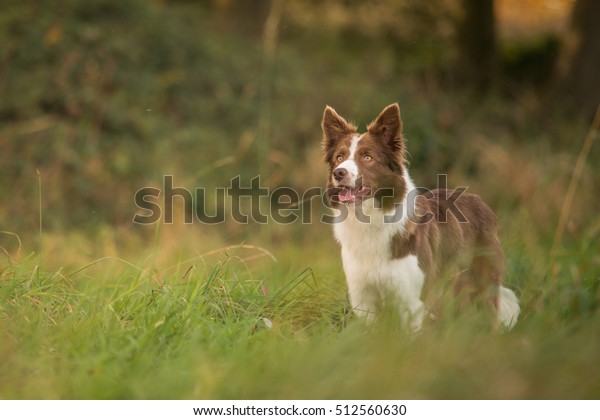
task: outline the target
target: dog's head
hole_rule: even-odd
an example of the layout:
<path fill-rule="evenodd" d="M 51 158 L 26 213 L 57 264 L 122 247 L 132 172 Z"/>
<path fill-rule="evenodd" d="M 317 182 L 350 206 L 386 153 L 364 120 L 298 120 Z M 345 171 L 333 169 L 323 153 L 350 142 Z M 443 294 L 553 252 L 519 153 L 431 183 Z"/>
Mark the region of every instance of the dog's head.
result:
<path fill-rule="evenodd" d="M 322 122 L 324 158 L 329 167 L 328 196 L 332 206 L 336 207 L 342 204 L 350 205 L 374 198 L 378 206 L 386 209 L 391 208 L 404 197 L 406 188 L 404 161 L 404 141 L 402 135 L 402 124 L 399 107 L 396 103 L 385 108 L 373 122 L 369 124 L 365 133 L 358 133 L 357 128 L 349 123 L 328 105 L 325 109 Z"/>

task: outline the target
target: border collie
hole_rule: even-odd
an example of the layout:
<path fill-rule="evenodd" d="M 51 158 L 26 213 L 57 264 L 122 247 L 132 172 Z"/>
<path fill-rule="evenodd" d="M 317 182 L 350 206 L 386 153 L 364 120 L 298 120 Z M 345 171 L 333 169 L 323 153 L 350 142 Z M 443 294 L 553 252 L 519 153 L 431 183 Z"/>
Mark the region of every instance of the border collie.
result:
<path fill-rule="evenodd" d="M 398 309 L 405 328 L 419 332 L 430 305 L 426 309 L 422 297 L 425 288 L 429 291 L 432 285 L 438 284 L 442 291 L 450 286 L 460 306 L 471 301 L 490 307 L 496 321 L 509 329 L 516 323 L 520 311 L 518 299 L 512 291 L 502 286 L 504 256 L 497 234 L 497 222 L 494 213 L 477 195 L 465 193 L 456 198 L 455 191 L 439 189 L 419 194 L 409 175 L 405 163 L 405 149 L 399 105 L 393 104 L 385 108 L 362 134 L 328 105 L 325 109 L 322 122 L 324 158 L 329 167 L 327 195 L 335 214 L 334 234 L 340 244 L 350 301 L 356 315 L 370 323 L 376 316 L 384 301 L 391 301 Z"/>

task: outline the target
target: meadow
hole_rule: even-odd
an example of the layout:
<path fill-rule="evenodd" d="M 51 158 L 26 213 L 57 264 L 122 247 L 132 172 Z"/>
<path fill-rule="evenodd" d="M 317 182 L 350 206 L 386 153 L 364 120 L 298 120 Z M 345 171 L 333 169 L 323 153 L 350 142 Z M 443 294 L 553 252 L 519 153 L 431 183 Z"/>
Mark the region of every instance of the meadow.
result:
<path fill-rule="evenodd" d="M 0 394 L 4 398 L 234 398 L 238 399 L 283 398 L 493 398 L 598 398 L 600 392 L 598 357 L 600 350 L 598 267 L 598 223 L 584 230 L 580 241 L 551 250 L 552 241 L 536 241 L 529 213 L 500 212 L 507 263 L 506 283 L 518 292 L 522 306 L 521 318 L 514 330 L 504 333 L 492 329 L 470 316 L 456 316 L 427 325 L 421 335 L 413 336 L 398 328 L 398 319 L 388 316 L 367 328 L 352 315 L 347 299 L 337 244 L 333 241 L 329 226 L 320 224 L 279 227 L 277 243 L 266 249 L 248 242 L 226 246 L 208 245 L 205 233 L 195 225 L 180 225 L 161 232 L 158 224 L 151 244 L 128 244 L 119 252 L 118 234 L 106 233 L 104 250 L 113 254 L 87 261 L 84 253 L 92 241 L 77 235 L 67 237 L 40 232 L 41 252 L 26 253 L 27 244 L 2 263 L 0 290 L 2 380 Z M 128 252 L 132 259 L 118 257 Z"/>
<path fill-rule="evenodd" d="M 571 114 L 549 88 L 507 78 L 506 85 L 481 92 L 455 85 L 448 70 L 453 65 L 443 30 L 398 36 L 393 43 L 370 27 L 356 34 L 344 26 L 303 31 L 315 19 L 301 2 L 292 2 L 280 16 L 271 9 L 265 27 L 240 27 L 237 18 L 183 2 L 93 2 L 90 10 L 69 1 L 68 12 L 39 8 L 33 1 L 14 4 L 0 22 L 4 59 L 0 124 L 0 399 L 600 399 L 600 187 L 598 131 L 600 121 Z M 222 224 L 183 223 L 191 210 L 176 198 L 174 223 L 134 224 L 136 190 L 145 187 L 162 188 L 163 175 L 172 175 L 176 185 L 190 189 L 226 187 L 239 174 L 245 186 L 259 173 L 268 188 L 289 187 L 300 192 L 326 184 L 319 142 L 322 110 L 327 103 L 365 128 L 383 106 L 399 101 L 415 185 L 434 189 L 438 173 L 447 174 L 450 186 L 465 186 L 482 197 L 497 213 L 507 262 L 505 282 L 521 299 L 521 318 L 511 332 L 493 330 L 473 313 L 453 315 L 428 323 L 418 336 L 403 331 L 393 314 L 387 314 L 368 328 L 353 316 L 347 297 L 338 246 L 328 225 L 319 221 L 326 208 L 314 204 L 312 223 L 238 224 L 229 218 Z M 214 211 L 229 211 L 229 202 Z"/>
<path fill-rule="evenodd" d="M 2 382 L 0 394 L 4 398 L 163 398 L 172 399 L 233 398 L 237 399 L 370 398 L 377 399 L 440 398 L 597 398 L 600 391 L 597 359 L 600 345 L 597 311 L 597 271 L 588 271 L 598 254 L 597 246 L 590 242 L 559 259 L 574 274 L 581 269 L 581 285 L 574 284 L 568 273 L 553 278 L 536 273 L 530 262 L 540 264 L 539 255 L 513 244 L 506 249 L 509 257 L 508 284 L 519 292 L 523 313 L 516 327 L 507 334 L 495 331 L 470 316 L 457 316 L 428 325 L 420 335 L 414 337 L 398 327 L 398 320 L 389 315 L 368 329 L 353 317 L 348 304 L 336 250 L 326 231 L 320 245 L 280 246 L 276 261 L 264 250 L 253 247 L 213 250 L 217 255 L 172 258 L 172 266 L 153 264 L 151 258 L 136 263 L 106 259 L 75 269 L 45 270 L 41 259 L 35 255 L 2 266 L 1 301 L 2 322 Z"/>

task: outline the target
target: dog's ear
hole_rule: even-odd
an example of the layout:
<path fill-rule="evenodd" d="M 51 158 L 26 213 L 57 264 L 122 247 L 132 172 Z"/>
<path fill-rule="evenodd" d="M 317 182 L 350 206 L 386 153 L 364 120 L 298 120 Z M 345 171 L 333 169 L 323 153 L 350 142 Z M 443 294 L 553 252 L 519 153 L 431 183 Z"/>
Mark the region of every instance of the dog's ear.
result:
<path fill-rule="evenodd" d="M 386 107 L 372 123 L 367 128 L 369 133 L 379 138 L 394 151 L 397 152 L 403 153 L 402 123 L 398 104 L 394 103 Z"/>
<path fill-rule="evenodd" d="M 340 140 L 349 134 L 356 132 L 357 128 L 351 124 L 348 123 L 343 117 L 339 116 L 333 108 L 329 106 L 326 106 L 323 116 L 322 123 L 322 128 L 324 136 L 323 141 L 323 147 L 325 150 L 332 147 Z"/>

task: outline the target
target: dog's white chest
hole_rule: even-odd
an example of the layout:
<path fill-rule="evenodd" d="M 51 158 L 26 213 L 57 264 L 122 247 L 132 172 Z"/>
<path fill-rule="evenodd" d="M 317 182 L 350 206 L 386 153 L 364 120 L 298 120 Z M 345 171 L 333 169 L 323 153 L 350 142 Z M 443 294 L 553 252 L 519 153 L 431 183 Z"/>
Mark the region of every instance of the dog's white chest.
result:
<path fill-rule="evenodd" d="M 354 217 L 350 216 L 334 226 L 334 233 L 342 248 L 342 258 L 351 304 L 359 316 L 366 315 L 369 321 L 369 314 L 373 314 L 381 301 L 389 297 L 397 303 L 401 313 L 406 320 L 418 316 L 417 324 L 413 328 L 420 326 L 420 314 L 422 310 L 422 304 L 420 296 L 425 276 L 419 266 L 417 257 L 413 254 L 399 259 L 392 257 L 391 246 L 393 237 L 403 229 L 403 224 L 385 223 L 377 223 L 377 218 L 369 223 L 362 223 Z"/>
<path fill-rule="evenodd" d="M 382 297 L 388 293 L 397 291 L 399 283 L 407 285 L 413 283 L 420 288 L 423 281 L 424 275 L 418 264 L 417 256 L 411 255 L 401 258 L 392 258 L 391 243 L 395 233 L 393 229 L 370 226 L 357 227 L 342 223 L 335 226 L 335 233 L 342 246 L 342 258 L 344 270 L 349 283 L 355 283 L 378 288 Z"/>

